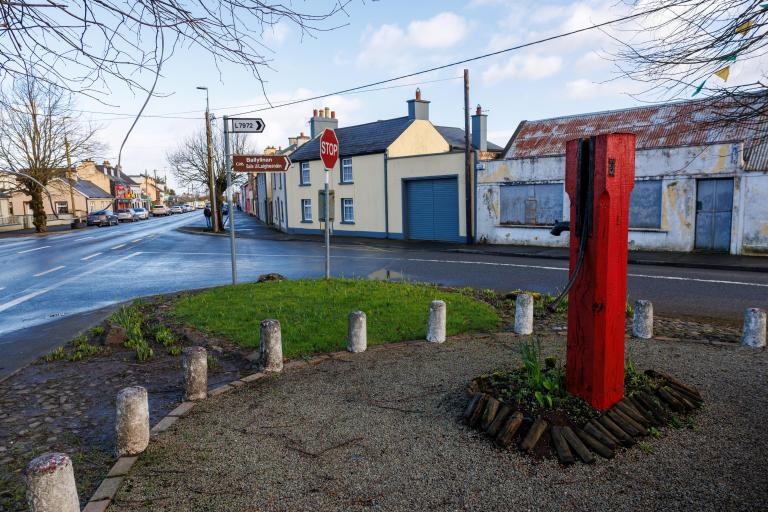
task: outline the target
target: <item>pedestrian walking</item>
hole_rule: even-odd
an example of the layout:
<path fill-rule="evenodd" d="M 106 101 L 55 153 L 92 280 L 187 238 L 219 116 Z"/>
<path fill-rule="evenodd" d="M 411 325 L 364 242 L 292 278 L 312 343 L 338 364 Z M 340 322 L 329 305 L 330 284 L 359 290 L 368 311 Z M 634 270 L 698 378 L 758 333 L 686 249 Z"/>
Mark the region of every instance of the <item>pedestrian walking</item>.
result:
<path fill-rule="evenodd" d="M 211 228 L 211 218 L 212 214 L 211 210 L 209 206 L 205 206 L 204 210 L 204 214 L 207 228 Z"/>

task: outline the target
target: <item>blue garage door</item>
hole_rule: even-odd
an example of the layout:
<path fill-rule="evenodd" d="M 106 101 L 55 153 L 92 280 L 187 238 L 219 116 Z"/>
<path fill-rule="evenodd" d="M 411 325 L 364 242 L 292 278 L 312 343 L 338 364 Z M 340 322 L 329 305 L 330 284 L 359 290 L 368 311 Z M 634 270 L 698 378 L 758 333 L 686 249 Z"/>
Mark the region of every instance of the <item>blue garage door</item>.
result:
<path fill-rule="evenodd" d="M 459 236 L 458 193 L 458 183 L 456 177 L 418 180 L 409 180 L 405 182 L 405 223 L 406 237 L 410 239 L 457 242 L 461 241 Z"/>

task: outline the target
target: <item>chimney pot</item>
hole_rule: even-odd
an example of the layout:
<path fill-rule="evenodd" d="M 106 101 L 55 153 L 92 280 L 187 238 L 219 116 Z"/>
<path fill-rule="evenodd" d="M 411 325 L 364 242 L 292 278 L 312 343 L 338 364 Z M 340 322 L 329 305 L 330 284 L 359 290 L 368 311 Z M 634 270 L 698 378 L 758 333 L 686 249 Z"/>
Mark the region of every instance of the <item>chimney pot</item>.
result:
<path fill-rule="evenodd" d="M 421 93 L 420 88 L 417 88 L 415 94 L 415 99 L 417 100 L 421 100 Z"/>
<path fill-rule="evenodd" d="M 304 132 L 302 132 L 304 131 L 300 132 L 300 137 L 304 137 Z"/>
<path fill-rule="evenodd" d="M 326 118 L 330 117 L 330 111 L 329 107 L 325 107 L 324 109 L 324 113 Z"/>
<path fill-rule="evenodd" d="M 318 117 L 318 109 L 313 109 L 313 117 Z"/>
<path fill-rule="evenodd" d="M 478 104 L 476 110 L 476 115 L 482 115 L 482 112 L 481 105 Z"/>
<path fill-rule="evenodd" d="M 334 119 L 335 119 L 336 115 L 335 111 L 331 111 L 331 118 Z"/>

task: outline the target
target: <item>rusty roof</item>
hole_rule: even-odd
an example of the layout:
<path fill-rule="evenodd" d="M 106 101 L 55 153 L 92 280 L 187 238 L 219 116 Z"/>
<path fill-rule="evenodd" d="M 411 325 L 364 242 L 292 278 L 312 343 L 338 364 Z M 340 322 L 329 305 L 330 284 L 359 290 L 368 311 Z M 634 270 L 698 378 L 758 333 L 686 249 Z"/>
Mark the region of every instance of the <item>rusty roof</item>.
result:
<path fill-rule="evenodd" d="M 763 113 L 766 109 L 754 107 L 754 98 L 747 102 L 721 98 L 712 98 L 703 100 L 687 101 L 567 116 L 533 121 L 522 121 L 505 149 L 505 158 L 522 158 L 564 155 L 567 140 L 604 133 L 629 132 L 637 135 L 637 149 L 703 145 L 732 142 L 744 142 L 747 146 L 762 139 L 761 135 L 766 133 Z M 766 102 L 764 97 L 758 101 Z"/>

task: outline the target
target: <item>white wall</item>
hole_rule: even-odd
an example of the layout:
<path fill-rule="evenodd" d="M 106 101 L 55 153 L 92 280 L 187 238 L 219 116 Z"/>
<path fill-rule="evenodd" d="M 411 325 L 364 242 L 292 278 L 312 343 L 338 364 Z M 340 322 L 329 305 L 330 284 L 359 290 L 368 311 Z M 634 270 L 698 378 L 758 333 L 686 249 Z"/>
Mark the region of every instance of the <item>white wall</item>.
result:
<path fill-rule="evenodd" d="M 719 145 L 638 150 L 636 154 L 636 180 L 662 178 L 662 216 L 660 229 L 631 229 L 629 235 L 629 247 L 634 250 L 692 251 L 695 243 L 696 179 L 734 177 L 734 204 L 731 239 L 731 253 L 768 253 L 768 204 L 764 199 L 768 191 L 768 173 L 742 171 L 742 144 L 717 144 Z M 478 200 L 477 217 L 478 239 L 484 243 L 564 247 L 568 245 L 567 232 L 558 237 L 550 236 L 548 227 L 528 227 L 500 225 L 500 186 L 509 183 L 560 183 L 564 182 L 565 156 L 488 161 L 485 170 L 478 171 Z M 568 220 L 570 206 L 568 195 L 563 193 L 563 219 Z"/>

